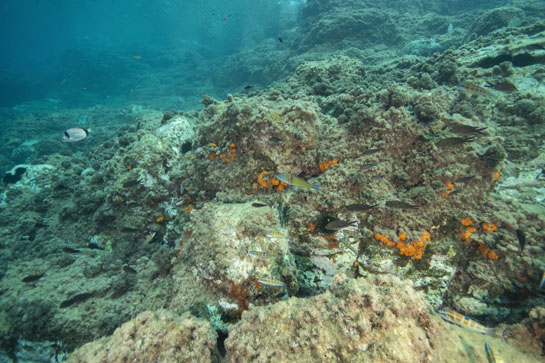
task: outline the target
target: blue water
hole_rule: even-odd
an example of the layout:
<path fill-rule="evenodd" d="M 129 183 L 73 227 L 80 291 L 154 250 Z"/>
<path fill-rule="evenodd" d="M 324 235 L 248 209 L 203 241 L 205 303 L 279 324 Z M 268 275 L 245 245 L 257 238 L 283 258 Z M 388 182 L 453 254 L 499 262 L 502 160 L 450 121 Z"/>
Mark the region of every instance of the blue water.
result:
<path fill-rule="evenodd" d="M 90 105 L 122 98 L 125 103 L 141 95 L 140 88 L 160 88 L 164 78 L 176 78 L 187 83 L 204 80 L 212 75 L 198 68 L 199 63 L 224 57 L 278 36 L 281 9 L 295 6 L 297 2 L 236 0 L 232 1 L 161 1 L 157 2 L 138 0 L 128 1 L 80 0 L 3 0 L 0 9 L 0 106 L 11 107 L 30 100 L 46 98 L 58 98 L 70 106 Z M 176 96 L 177 89 L 164 87 L 153 96 Z"/>

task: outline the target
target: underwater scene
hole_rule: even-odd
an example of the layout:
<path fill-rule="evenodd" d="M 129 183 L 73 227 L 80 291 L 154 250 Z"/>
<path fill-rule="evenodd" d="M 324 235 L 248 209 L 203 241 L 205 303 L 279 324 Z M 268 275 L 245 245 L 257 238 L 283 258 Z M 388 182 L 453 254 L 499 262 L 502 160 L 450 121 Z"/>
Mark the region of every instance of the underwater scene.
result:
<path fill-rule="evenodd" d="M 545 362 L 545 1 L 537 0 L 147 0 L 1 0 L 0 13 L 0 362 Z"/>

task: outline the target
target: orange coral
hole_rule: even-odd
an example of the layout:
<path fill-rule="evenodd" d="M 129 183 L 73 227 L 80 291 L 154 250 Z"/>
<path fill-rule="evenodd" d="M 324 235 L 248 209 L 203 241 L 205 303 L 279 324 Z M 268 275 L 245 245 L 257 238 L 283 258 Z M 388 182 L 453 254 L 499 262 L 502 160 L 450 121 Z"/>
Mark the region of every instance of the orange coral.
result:
<path fill-rule="evenodd" d="M 215 160 L 217 155 L 215 153 L 211 153 L 209 156 L 209 158 L 212 162 L 213 161 Z"/>
<path fill-rule="evenodd" d="M 309 227 L 310 232 L 313 233 L 315 232 L 316 225 L 312 223 L 311 223 Z"/>
<path fill-rule="evenodd" d="M 406 233 L 402 232 L 398 234 L 398 237 L 402 240 L 404 241 L 406 238 Z"/>
<path fill-rule="evenodd" d="M 184 208 L 184 213 L 188 213 L 192 211 L 194 209 L 194 205 L 192 204 L 188 205 L 188 206 Z"/>
<path fill-rule="evenodd" d="M 156 218 L 156 222 L 159 223 L 163 222 L 164 221 L 164 217 L 162 216 L 160 216 Z"/>
<path fill-rule="evenodd" d="M 266 175 L 270 173 L 267 171 L 262 171 L 259 175 L 257 180 L 258 184 L 262 186 L 263 187 L 267 187 L 267 182 L 262 179 L 264 175 Z"/>
<path fill-rule="evenodd" d="M 431 236 L 429 232 L 425 232 L 424 234 L 420 236 L 418 241 L 413 241 L 408 245 L 402 241 L 406 238 L 406 233 L 400 233 L 400 239 L 397 243 L 390 241 L 387 236 L 377 233 L 374 234 L 374 238 L 390 246 L 395 246 L 399 249 L 401 254 L 407 256 L 413 257 L 415 259 L 421 259 L 423 255 L 425 249 L 427 245 L 425 241 L 429 241 Z M 401 238 L 402 236 L 405 238 Z"/>
<path fill-rule="evenodd" d="M 468 217 L 466 218 L 461 220 L 462 225 L 467 226 L 469 226 L 473 224 L 473 222 L 470 217 Z"/>
<path fill-rule="evenodd" d="M 497 181 L 499 178 L 501 174 L 501 173 L 497 171 L 497 172 L 494 173 L 493 177 L 493 181 Z"/>
<path fill-rule="evenodd" d="M 263 176 L 264 176 L 270 173 L 266 171 L 263 171 L 258 175 L 257 182 L 260 185 L 265 188 L 269 188 L 272 186 L 276 186 L 276 190 L 279 191 L 283 190 L 287 185 L 288 184 L 284 183 L 275 177 L 274 177 L 269 181 L 267 181 L 263 180 Z"/>
<path fill-rule="evenodd" d="M 471 240 L 471 234 L 476 231 L 476 228 L 472 227 L 467 227 L 465 232 L 462 232 L 461 235 L 462 239 L 469 243 Z"/>
<path fill-rule="evenodd" d="M 335 158 L 327 162 L 325 159 L 320 162 L 319 165 L 320 170 L 322 173 L 326 171 L 332 164 L 337 164 L 339 159 Z"/>
<path fill-rule="evenodd" d="M 486 223 L 482 223 L 482 228 L 487 231 L 490 232 L 495 232 L 497 230 L 497 226 L 494 224 L 490 224 L 490 225 Z"/>

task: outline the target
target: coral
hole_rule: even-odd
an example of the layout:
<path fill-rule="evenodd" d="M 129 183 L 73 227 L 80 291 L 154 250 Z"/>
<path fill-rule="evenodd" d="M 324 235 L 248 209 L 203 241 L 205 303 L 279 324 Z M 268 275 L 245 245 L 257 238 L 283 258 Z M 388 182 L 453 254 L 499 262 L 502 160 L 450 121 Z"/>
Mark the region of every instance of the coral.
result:
<path fill-rule="evenodd" d="M 155 312 L 147 311 L 141 313 L 133 319 L 116 329 L 112 335 L 84 345 L 73 352 L 67 362 L 95 362 L 99 363 L 114 362 L 152 362 L 156 361 L 175 362 L 189 361 L 212 362 L 219 362 L 219 354 L 216 347 L 217 335 L 208 322 L 196 319 L 188 313 L 178 316 L 164 310 L 160 310 Z"/>
<path fill-rule="evenodd" d="M 322 160 L 319 164 L 319 168 L 322 173 L 326 171 L 332 164 L 337 164 L 339 159 L 335 158 L 328 161 L 324 160 Z"/>
<path fill-rule="evenodd" d="M 396 246 L 399 250 L 402 255 L 412 257 L 415 259 L 421 259 L 425 250 L 427 243 L 425 242 L 429 242 L 431 236 L 429 232 L 426 232 L 420 236 L 418 241 L 413 241 L 409 243 L 409 245 L 403 242 L 406 238 L 406 233 L 401 232 L 399 235 L 400 240 L 396 243 L 389 240 L 387 236 L 377 233 L 374 234 L 374 238 L 390 246 Z"/>

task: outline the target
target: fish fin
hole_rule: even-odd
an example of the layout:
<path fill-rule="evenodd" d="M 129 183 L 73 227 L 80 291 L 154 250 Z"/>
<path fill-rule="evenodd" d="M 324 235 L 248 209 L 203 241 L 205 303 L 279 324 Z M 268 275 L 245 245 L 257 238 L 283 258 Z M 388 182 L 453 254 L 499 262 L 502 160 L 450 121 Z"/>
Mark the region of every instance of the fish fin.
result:
<path fill-rule="evenodd" d="M 64 136 L 68 138 L 69 140 L 70 137 L 67 131 L 64 131 Z"/>
<path fill-rule="evenodd" d="M 85 133 L 87 137 L 88 135 L 90 131 L 90 130 L 83 128 L 82 129 Z"/>

